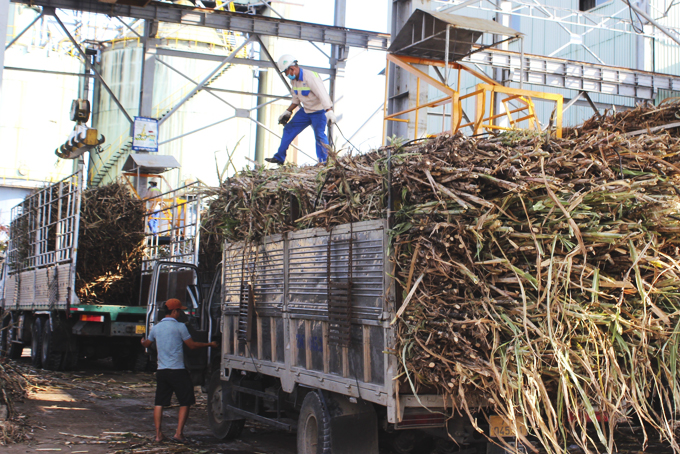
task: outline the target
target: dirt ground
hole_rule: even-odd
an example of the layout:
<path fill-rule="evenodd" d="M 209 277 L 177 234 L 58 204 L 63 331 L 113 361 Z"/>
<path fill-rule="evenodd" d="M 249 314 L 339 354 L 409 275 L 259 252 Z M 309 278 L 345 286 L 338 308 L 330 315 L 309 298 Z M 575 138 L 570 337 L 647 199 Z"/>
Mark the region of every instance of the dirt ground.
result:
<path fill-rule="evenodd" d="M 0 448 L 2 454 L 18 454 L 47 452 L 76 454 L 207 453 L 250 454 L 294 454 L 296 450 L 296 438 L 294 434 L 247 422 L 242 437 L 225 443 L 215 439 L 207 426 L 206 395 L 196 388 L 196 405 L 192 407 L 185 434 L 193 442 L 185 445 L 170 442 L 153 443 L 155 433 L 152 414 L 155 386 L 152 373 L 135 374 L 117 371 L 110 364 L 103 361 L 81 364 L 77 372 L 56 372 L 38 371 L 30 367 L 29 349 L 25 349 L 20 363 L 26 375 L 34 376 L 37 386 L 29 390 L 28 398 L 16 404 L 17 413 L 22 414 L 30 436 L 28 441 Z M 177 405 L 164 410 L 163 426 L 166 437 L 173 436 L 177 421 Z"/>
<path fill-rule="evenodd" d="M 115 371 L 110 362 L 101 361 L 89 363 L 81 362 L 78 372 L 50 372 L 31 368 L 29 350 L 25 349 L 23 358 L 18 361 L 22 371 L 34 384 L 23 401 L 16 402 L 16 411 L 21 414 L 29 437 L 28 441 L 0 447 L 1 454 L 17 454 L 51 452 L 69 454 L 117 454 L 214 453 L 237 454 L 296 454 L 296 435 L 248 421 L 241 436 L 237 439 L 225 442 L 214 439 L 207 425 L 206 396 L 198 386 L 195 391 L 197 403 L 192 408 L 184 433 L 192 441 L 184 445 L 168 442 L 154 443 L 154 427 L 152 414 L 155 386 L 153 374 Z M 639 432 L 635 435 L 629 431 L 623 431 L 617 438 L 617 454 L 672 454 L 672 450 L 668 445 L 651 439 L 643 452 Z M 172 437 L 177 421 L 177 404 L 164 411 L 164 435 Z M 469 453 L 464 447 L 441 449 L 423 448 L 422 452 L 430 454 Z M 575 446 L 569 446 L 566 451 L 572 454 L 583 453 Z M 392 450 L 381 444 L 381 454 L 393 454 Z"/>

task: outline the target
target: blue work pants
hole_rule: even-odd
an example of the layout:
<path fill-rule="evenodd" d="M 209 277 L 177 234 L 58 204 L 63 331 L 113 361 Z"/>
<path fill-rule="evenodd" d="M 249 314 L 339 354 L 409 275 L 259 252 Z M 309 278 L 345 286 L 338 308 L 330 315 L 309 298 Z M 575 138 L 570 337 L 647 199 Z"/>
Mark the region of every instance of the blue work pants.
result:
<path fill-rule="evenodd" d="M 316 150 L 318 161 L 324 163 L 327 159 L 327 151 L 328 139 L 325 130 L 327 121 L 325 111 L 321 110 L 313 113 L 306 113 L 301 107 L 284 127 L 283 134 L 278 152 L 273 157 L 281 162 L 285 162 L 287 150 L 293 140 L 307 127 L 311 125 L 314 131 L 316 146 Z"/>

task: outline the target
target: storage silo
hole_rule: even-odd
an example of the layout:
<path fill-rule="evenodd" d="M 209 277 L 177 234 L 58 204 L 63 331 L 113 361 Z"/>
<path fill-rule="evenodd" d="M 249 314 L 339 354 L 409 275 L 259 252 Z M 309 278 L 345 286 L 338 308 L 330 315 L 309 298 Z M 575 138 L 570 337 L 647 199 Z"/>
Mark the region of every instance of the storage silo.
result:
<path fill-rule="evenodd" d="M 165 176 L 174 187 L 197 178 L 210 184 L 216 184 L 215 153 L 221 154 L 223 161 L 227 148 L 231 153 L 238 142 L 238 151 L 234 157 L 234 165 L 239 168 L 246 164 L 255 139 L 254 123 L 244 118 L 233 118 L 210 128 L 191 133 L 223 119 L 234 117 L 235 109 L 249 109 L 255 105 L 256 98 L 222 91 L 201 90 L 178 109 L 159 128 L 159 153 L 174 156 L 180 164 L 181 168 L 168 172 Z M 131 117 L 138 115 L 143 55 L 142 41 L 130 32 L 119 38 L 102 43 L 99 59 L 99 66 L 104 79 Z M 96 128 L 108 138 L 101 154 L 91 156 L 90 180 L 94 184 L 102 184 L 117 178 L 130 151 L 130 130 L 129 123 L 107 92 L 100 88 L 95 91 L 94 123 Z M 155 68 L 152 117 L 162 119 L 180 101 L 194 89 L 195 85 L 188 78 L 199 83 L 220 64 L 213 60 L 163 55 L 159 51 Z M 210 28 L 160 23 L 155 41 L 156 49 L 169 49 L 182 52 L 193 52 L 226 58 L 245 38 L 240 35 Z M 210 88 L 251 93 L 256 86 L 252 68 L 241 65 L 226 65 L 208 82 Z M 245 58 L 247 49 L 243 48 L 239 56 Z M 140 22 L 138 33 L 142 35 Z"/>
<path fill-rule="evenodd" d="M 6 185 L 11 180 L 23 181 L 22 185 L 30 187 L 45 181 L 56 181 L 71 172 L 71 163 L 60 160 L 53 154 L 60 141 L 65 141 L 73 128 L 73 124 L 69 118 L 70 105 L 73 99 L 78 97 L 79 80 L 75 74 L 82 73 L 81 63 L 69 50 L 65 44 L 54 40 L 48 27 L 48 18 L 42 17 L 5 52 L 5 67 L 3 73 L 3 108 L 0 112 L 0 143 L 2 147 L 3 162 L 0 166 L 0 178 Z M 40 14 L 40 10 L 24 5 L 10 4 L 9 36 L 16 36 L 29 25 Z"/>

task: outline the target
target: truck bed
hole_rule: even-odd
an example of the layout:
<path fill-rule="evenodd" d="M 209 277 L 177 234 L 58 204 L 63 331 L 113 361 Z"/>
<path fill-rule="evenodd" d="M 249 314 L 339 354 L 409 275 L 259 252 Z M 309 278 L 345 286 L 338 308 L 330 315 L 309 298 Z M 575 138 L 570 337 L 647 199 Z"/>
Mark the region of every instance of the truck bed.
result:
<path fill-rule="evenodd" d="M 75 269 L 83 178 L 82 170 L 58 182 L 37 191 L 12 209 L 8 254 L 8 264 L 5 288 L 5 310 L 43 310 L 64 309 L 70 304 L 76 303 L 75 292 Z"/>
<path fill-rule="evenodd" d="M 414 396 L 398 396 L 397 386 L 398 361 L 394 354 L 396 343 L 394 328 L 390 323 L 395 314 L 395 289 L 392 264 L 388 259 L 387 227 L 385 221 L 369 221 L 335 227 L 331 232 L 321 229 L 310 229 L 282 235 L 269 236 L 257 245 L 247 245 L 242 242 L 224 245 L 222 368 L 258 372 L 281 379 L 283 391 L 290 392 L 298 384 L 359 398 L 387 407 L 389 422 L 399 423 L 406 407 L 422 407 Z M 332 293 L 350 280 L 350 237 L 351 241 L 351 315 L 347 326 L 341 304 L 329 303 L 329 269 Z M 419 396 L 422 402 L 433 407 L 444 407 L 442 397 L 434 395 Z"/>
<path fill-rule="evenodd" d="M 5 310 L 40 310 L 65 309 L 73 296 L 73 287 L 71 275 L 72 264 L 55 265 L 21 272 L 7 276 L 5 286 Z"/>

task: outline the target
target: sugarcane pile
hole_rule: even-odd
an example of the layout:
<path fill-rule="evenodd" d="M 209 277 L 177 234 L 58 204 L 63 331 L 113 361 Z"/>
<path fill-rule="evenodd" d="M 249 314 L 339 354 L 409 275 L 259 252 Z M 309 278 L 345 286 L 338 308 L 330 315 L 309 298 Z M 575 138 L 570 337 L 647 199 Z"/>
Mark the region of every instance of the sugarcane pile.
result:
<path fill-rule="evenodd" d="M 210 201 L 208 208 L 202 216 L 200 255 L 199 261 L 201 269 L 212 270 L 222 258 L 220 252 L 223 240 L 227 239 L 233 242 L 242 240 L 255 241 L 267 235 L 315 227 L 329 228 L 344 223 L 384 218 L 387 199 L 384 195 L 386 184 L 384 180 L 386 158 L 383 150 L 364 155 L 334 159 L 329 167 L 309 166 L 266 170 L 260 167 L 253 169 L 248 168 L 226 180 L 218 187 L 205 189 L 203 196 Z"/>
<path fill-rule="evenodd" d="M 525 424 L 547 452 L 563 452 L 569 439 L 590 453 L 594 448 L 614 452 L 613 428 L 623 423 L 643 424 L 647 431 L 670 442 L 675 452 L 680 452 L 674 433 L 679 421 L 675 411 L 680 402 L 680 371 L 677 366 L 680 337 L 680 140 L 677 128 L 636 135 L 625 133 L 670 123 L 680 114 L 680 104 L 668 102 L 658 107 L 646 106 L 592 120 L 560 139 L 532 132 L 511 132 L 484 139 L 445 135 L 388 147 L 360 156 L 331 157 L 328 166 L 244 171 L 225 182 L 212 193 L 218 197 L 203 226 L 205 230 L 233 241 L 255 241 L 267 234 L 385 217 L 390 176 L 396 212 L 391 235 L 398 280 L 404 293 L 398 311 L 398 356 L 403 367 L 402 384 L 413 393 L 436 391 L 447 396 L 448 405 L 480 422 L 478 411 L 499 413 L 513 428 Z"/>
<path fill-rule="evenodd" d="M 141 274 L 141 264 L 143 252 L 145 206 L 143 201 L 134 196 L 126 186 L 119 182 L 85 190 L 82 197 L 77 264 L 76 292 L 82 304 L 95 304 L 105 302 L 109 304 L 132 305 L 137 303 L 139 281 Z"/>
<path fill-rule="evenodd" d="M 26 434 L 26 427 L 19 420 L 15 405 L 16 400 L 25 397 L 28 381 L 19 370 L 17 365 L 11 362 L 0 360 L 0 445 L 5 445 L 23 440 Z"/>

